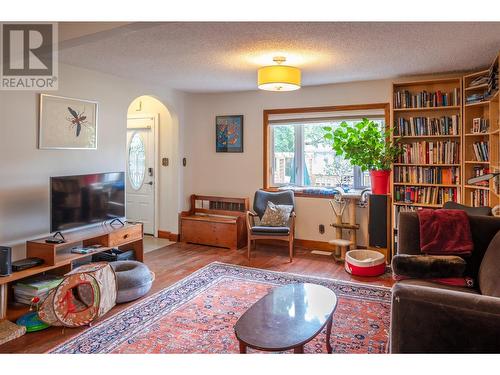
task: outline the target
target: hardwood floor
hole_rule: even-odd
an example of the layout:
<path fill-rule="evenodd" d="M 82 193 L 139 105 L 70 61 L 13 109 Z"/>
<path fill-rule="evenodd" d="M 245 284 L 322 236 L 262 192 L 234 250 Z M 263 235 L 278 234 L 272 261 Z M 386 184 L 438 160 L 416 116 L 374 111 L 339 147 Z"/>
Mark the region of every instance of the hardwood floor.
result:
<path fill-rule="evenodd" d="M 176 243 L 171 245 L 145 254 L 145 262 L 157 276 L 149 295 L 163 289 L 209 263 L 216 261 L 265 269 L 361 282 L 390 287 L 394 283 L 391 277 L 387 275 L 375 278 L 369 278 L 353 277 L 344 271 L 343 265 L 337 264 L 329 257 L 311 254 L 308 250 L 297 248 L 292 264 L 288 262 L 288 252 L 286 247 L 258 245 L 257 250 L 252 250 L 252 257 L 249 262 L 246 257 L 246 247 L 237 251 L 191 244 Z M 46 330 L 27 334 L 17 339 L 0 346 L 0 353 L 43 353 L 74 336 L 87 328 L 71 328 L 52 327 Z M 104 319 L 122 310 L 136 301 L 130 303 L 117 305 L 106 315 Z"/>

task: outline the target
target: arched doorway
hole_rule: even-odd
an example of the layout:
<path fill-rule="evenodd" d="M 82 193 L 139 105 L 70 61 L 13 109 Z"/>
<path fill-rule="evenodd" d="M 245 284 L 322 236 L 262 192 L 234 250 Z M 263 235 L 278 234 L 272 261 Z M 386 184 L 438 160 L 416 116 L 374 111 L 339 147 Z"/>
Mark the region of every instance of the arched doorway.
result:
<path fill-rule="evenodd" d="M 171 117 L 167 108 L 161 101 L 150 95 L 144 95 L 132 100 L 127 112 L 126 175 L 126 197 L 127 219 L 131 221 L 141 221 L 144 226 L 144 233 L 157 236 L 162 224 L 160 218 L 162 209 L 168 201 L 168 197 L 161 187 L 164 180 L 160 176 L 167 173 L 160 168 L 169 168 L 169 157 L 161 157 L 168 152 L 161 149 L 162 143 L 159 137 L 168 137 L 168 131 L 171 126 Z M 161 206 L 161 202 L 166 203 Z"/>

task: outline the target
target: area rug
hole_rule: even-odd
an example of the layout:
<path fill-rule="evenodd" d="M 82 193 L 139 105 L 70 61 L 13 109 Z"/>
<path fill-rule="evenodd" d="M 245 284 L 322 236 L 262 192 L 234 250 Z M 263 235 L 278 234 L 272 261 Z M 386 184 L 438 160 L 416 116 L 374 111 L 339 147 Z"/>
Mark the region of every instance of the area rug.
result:
<path fill-rule="evenodd" d="M 338 305 L 334 315 L 331 342 L 334 353 L 386 353 L 388 342 L 391 292 L 389 288 L 329 279 L 251 268 L 215 262 L 206 266 L 171 286 L 137 303 L 92 327 L 52 350 L 48 353 L 238 353 L 239 349 L 233 328 L 238 319 L 249 307 L 275 287 L 291 283 L 311 283 L 323 285 L 334 291 L 338 298 Z M 325 332 L 321 333 L 305 346 L 305 353 L 326 353 Z"/>

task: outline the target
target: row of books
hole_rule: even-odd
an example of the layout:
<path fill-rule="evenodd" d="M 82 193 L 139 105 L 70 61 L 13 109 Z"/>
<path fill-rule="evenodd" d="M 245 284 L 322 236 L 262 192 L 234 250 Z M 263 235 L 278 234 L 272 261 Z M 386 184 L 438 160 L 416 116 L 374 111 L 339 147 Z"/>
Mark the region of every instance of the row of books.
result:
<path fill-rule="evenodd" d="M 407 143 L 401 145 L 403 152 L 398 158 L 398 163 L 411 164 L 457 164 L 460 162 L 459 153 L 459 143 L 452 141 L 423 141 L 419 142 Z"/>
<path fill-rule="evenodd" d="M 471 104 L 481 102 L 486 99 L 487 93 L 486 91 L 483 92 L 478 92 L 470 94 L 466 97 L 466 104 Z"/>
<path fill-rule="evenodd" d="M 430 187 L 404 187 L 398 186 L 394 188 L 396 202 L 428 204 L 442 204 L 448 201 L 453 201 L 457 202 L 459 199 L 460 190 L 456 188 Z"/>
<path fill-rule="evenodd" d="M 483 166 L 474 166 L 472 170 L 472 174 L 471 178 L 474 177 L 478 177 L 489 173 L 489 169 Z M 482 181 L 475 184 L 474 185 L 484 186 L 488 186 L 490 182 L 486 181 Z"/>
<path fill-rule="evenodd" d="M 459 115 L 454 115 L 452 116 L 444 116 L 439 118 L 423 117 L 410 117 L 409 119 L 401 118 L 398 119 L 395 125 L 395 135 L 402 136 L 438 135 L 459 135 Z"/>
<path fill-rule="evenodd" d="M 61 277 L 50 275 L 40 275 L 33 277 L 22 280 L 13 285 L 14 300 L 19 303 L 29 305 L 34 297 L 39 297 L 43 301 L 50 291 L 56 287 L 62 282 L 63 278 Z"/>
<path fill-rule="evenodd" d="M 412 93 L 407 90 L 398 91 L 394 93 L 394 108 L 398 109 L 403 108 L 423 108 L 432 107 L 455 106 L 460 106 L 460 100 L 459 87 L 450 92 L 443 92 L 439 90 L 435 92 L 429 92 L 425 90 L 418 93 Z"/>
<path fill-rule="evenodd" d="M 481 133 L 487 133 L 489 130 L 489 121 L 488 119 L 478 118 L 474 118 L 472 122 L 471 134 L 472 133 L 476 133 L 474 134 Z"/>
<path fill-rule="evenodd" d="M 479 189 L 471 191 L 470 196 L 471 202 L 470 202 L 473 207 L 489 206 L 489 191 L 487 190 L 482 190 Z"/>
<path fill-rule="evenodd" d="M 439 184 L 459 184 L 460 178 L 460 169 L 457 167 L 428 167 L 406 166 L 394 166 L 394 182 L 398 183 Z"/>
<path fill-rule="evenodd" d="M 475 158 L 476 158 L 476 161 L 489 161 L 489 149 L 488 142 L 480 141 L 482 142 L 475 142 L 472 144 Z"/>
<path fill-rule="evenodd" d="M 486 84 L 488 83 L 488 75 L 486 74 L 484 75 L 478 76 L 471 81 L 468 86 L 468 88 L 470 88 Z"/>

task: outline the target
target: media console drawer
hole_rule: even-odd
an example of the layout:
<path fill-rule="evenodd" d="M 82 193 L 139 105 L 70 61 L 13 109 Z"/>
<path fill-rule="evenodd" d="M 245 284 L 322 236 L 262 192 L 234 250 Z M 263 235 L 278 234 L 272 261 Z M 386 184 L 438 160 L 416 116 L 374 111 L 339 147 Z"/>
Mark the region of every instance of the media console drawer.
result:
<path fill-rule="evenodd" d="M 142 239 L 142 225 L 133 225 L 135 226 L 130 226 L 120 229 L 116 230 L 108 234 L 108 246 L 111 247 L 118 246 L 121 244 L 132 241 Z"/>

